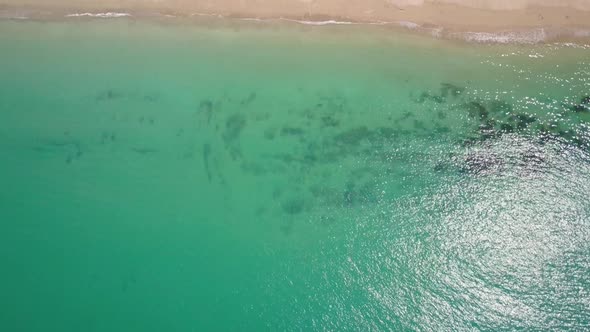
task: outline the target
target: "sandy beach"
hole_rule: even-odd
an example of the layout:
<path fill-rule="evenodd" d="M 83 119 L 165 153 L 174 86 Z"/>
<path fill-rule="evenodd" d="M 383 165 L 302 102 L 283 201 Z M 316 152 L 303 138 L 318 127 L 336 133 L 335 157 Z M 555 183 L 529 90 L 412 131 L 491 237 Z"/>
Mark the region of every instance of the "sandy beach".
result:
<path fill-rule="evenodd" d="M 434 26 L 456 31 L 485 31 L 492 32 L 546 27 L 554 29 L 564 28 L 575 29 L 590 28 L 590 0 L 362 0 L 358 1 L 340 0 L 158 0 L 109 0 L 99 1 L 77 0 L 0 0 L 0 11 L 44 11 L 58 14 L 65 13 L 130 12 L 153 11 L 181 16 L 189 16 L 197 13 L 238 17 L 261 18 L 285 18 L 315 21 L 334 20 L 356 22 L 410 22 L 424 27 Z"/>

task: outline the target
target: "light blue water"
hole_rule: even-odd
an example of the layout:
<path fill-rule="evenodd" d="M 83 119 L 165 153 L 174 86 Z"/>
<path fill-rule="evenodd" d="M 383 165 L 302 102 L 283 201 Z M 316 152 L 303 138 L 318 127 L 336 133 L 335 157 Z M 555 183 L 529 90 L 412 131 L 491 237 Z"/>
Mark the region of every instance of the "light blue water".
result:
<path fill-rule="evenodd" d="M 273 24 L 255 25 L 227 22 L 206 26 L 123 20 L 53 22 L 0 22 L 0 263 L 0 328 L 4 331 L 209 331 L 314 330 L 584 330 L 590 328 L 590 168 L 588 151 L 590 110 L 582 98 L 590 94 L 590 50 L 570 45 L 496 46 L 458 44 L 374 28 L 306 27 Z"/>

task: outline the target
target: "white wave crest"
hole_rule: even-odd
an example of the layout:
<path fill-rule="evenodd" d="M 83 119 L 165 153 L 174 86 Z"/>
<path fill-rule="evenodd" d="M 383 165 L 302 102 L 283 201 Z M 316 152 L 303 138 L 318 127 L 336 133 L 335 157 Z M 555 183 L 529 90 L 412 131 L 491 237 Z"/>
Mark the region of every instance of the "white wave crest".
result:
<path fill-rule="evenodd" d="M 544 29 L 537 29 L 533 30 L 520 32 L 516 31 L 512 32 L 500 32 L 496 33 L 482 32 L 467 32 L 454 34 L 454 36 L 462 38 L 470 42 L 493 43 L 513 43 L 530 44 L 539 43 L 545 41 L 548 36 Z"/>
<path fill-rule="evenodd" d="M 191 17 L 198 16 L 212 17 L 221 18 L 225 18 L 222 14 L 208 13 L 202 13 L 197 12 L 190 14 Z"/>
<path fill-rule="evenodd" d="M 398 21 L 397 23 L 401 26 L 410 29 L 416 29 L 420 27 L 420 25 L 416 23 L 409 21 Z"/>
<path fill-rule="evenodd" d="M 101 13 L 90 13 L 86 12 L 88 13 L 75 13 L 66 15 L 66 17 L 86 17 L 107 18 L 113 18 L 128 17 L 132 16 L 131 14 L 127 13 L 111 12 Z"/>
<path fill-rule="evenodd" d="M 249 18 L 245 17 L 247 18 L 239 18 L 239 20 L 245 21 L 262 22 L 269 21 L 267 20 L 266 20 L 258 18 Z"/>
<path fill-rule="evenodd" d="M 297 20 L 293 19 L 281 18 L 281 20 L 286 21 L 293 22 L 306 25 L 314 25 L 318 26 L 329 25 L 351 25 L 358 24 L 358 23 L 346 21 L 338 21 L 334 20 L 320 21 Z"/>
<path fill-rule="evenodd" d="M 14 11 L 4 10 L 0 10 L 0 19 L 17 20 L 22 20 L 29 19 L 29 15 L 28 17 L 27 14 L 31 14 L 27 11 L 19 11 L 21 10 Z"/>

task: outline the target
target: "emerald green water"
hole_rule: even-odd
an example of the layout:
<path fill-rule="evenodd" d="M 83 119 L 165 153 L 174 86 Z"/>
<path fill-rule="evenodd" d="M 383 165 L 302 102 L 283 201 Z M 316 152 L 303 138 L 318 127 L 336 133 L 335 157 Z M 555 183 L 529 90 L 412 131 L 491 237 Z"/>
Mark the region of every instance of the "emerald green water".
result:
<path fill-rule="evenodd" d="M 375 28 L 349 27 L 305 27 L 275 24 L 217 23 L 210 26 L 119 20 L 73 21 L 65 22 L 0 22 L 0 330 L 7 331 L 336 331 L 581 330 L 590 329 L 590 109 L 581 100 L 590 93 L 590 49 L 568 45 L 502 46 L 459 44 Z"/>

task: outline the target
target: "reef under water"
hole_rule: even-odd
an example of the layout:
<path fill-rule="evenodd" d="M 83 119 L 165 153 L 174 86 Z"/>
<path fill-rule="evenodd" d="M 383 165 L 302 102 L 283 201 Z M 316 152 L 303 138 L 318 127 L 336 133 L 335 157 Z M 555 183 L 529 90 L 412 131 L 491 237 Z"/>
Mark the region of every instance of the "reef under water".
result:
<path fill-rule="evenodd" d="M 590 328 L 590 70 L 589 48 L 577 45 L 472 45 L 356 27 L 300 27 L 231 22 L 218 27 L 129 20 L 81 20 L 69 22 L 28 22 L 0 21 L 0 145 L 0 257 L 5 267 L 0 275 L 0 328 L 7 331 L 318 330 L 582 330 Z"/>

